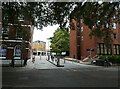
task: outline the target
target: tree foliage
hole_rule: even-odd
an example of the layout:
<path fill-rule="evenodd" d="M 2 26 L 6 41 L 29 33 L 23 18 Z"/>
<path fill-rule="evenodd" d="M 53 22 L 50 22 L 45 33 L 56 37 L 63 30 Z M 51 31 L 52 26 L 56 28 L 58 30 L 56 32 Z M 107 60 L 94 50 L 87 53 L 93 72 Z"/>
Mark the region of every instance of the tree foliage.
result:
<path fill-rule="evenodd" d="M 120 10 L 119 12 L 120 7 L 120 3 L 116 2 L 103 2 L 102 4 L 98 4 L 98 2 L 84 2 L 86 3 L 80 2 L 9 2 L 5 3 L 2 3 L 2 15 L 3 19 L 2 20 L 3 26 L 6 26 L 7 23 L 12 23 L 12 24 L 16 23 L 20 25 L 25 23 L 23 22 L 25 21 L 19 21 L 19 18 L 24 18 L 24 20 L 32 22 L 32 25 L 36 26 L 38 29 L 42 29 L 42 27 L 55 24 L 59 24 L 61 29 L 62 27 L 64 28 L 69 21 L 76 16 L 78 23 L 80 19 L 83 19 L 84 23 L 91 29 L 91 36 L 93 35 L 104 39 L 106 42 L 107 43 L 112 44 L 108 42 L 107 41 L 112 38 L 110 38 L 112 34 L 111 29 L 112 21 L 111 17 L 112 19 L 115 14 L 116 18 L 120 18 L 119 13 L 120 15 Z M 100 28 L 107 23 L 108 23 L 109 26 L 106 28 Z M 118 19 L 116 19 L 116 23 L 118 23 Z M 118 11 L 118 13 L 115 12 Z M 92 27 L 95 26 L 95 28 Z M 105 35 L 100 35 L 103 34 Z M 99 24 L 98 22 L 99 20 Z M 120 19 L 119 20 L 120 22 Z"/>
<path fill-rule="evenodd" d="M 94 36 L 99 38 L 102 39 L 104 40 L 102 41 L 104 41 L 107 48 L 110 48 L 110 46 L 112 43 L 112 38 L 111 38 L 113 34 L 112 27 L 113 22 L 115 22 L 117 24 L 120 19 L 119 16 L 120 12 L 119 11 L 120 7 L 119 9 L 119 3 L 117 2 L 109 3 L 111 2 L 104 2 L 101 4 L 96 3 L 98 2 L 87 2 L 85 3 L 84 4 L 84 5 L 80 3 L 77 3 L 77 5 L 74 10 L 73 10 L 71 14 L 71 18 L 72 18 L 76 17 L 78 22 L 79 22 L 80 19 L 83 19 L 84 24 L 86 24 L 91 30 L 90 36 Z M 113 21 L 113 19 L 115 15 L 115 19 Z"/>
<path fill-rule="evenodd" d="M 58 28 L 54 33 L 54 35 L 51 39 L 51 43 L 50 47 L 53 48 L 50 50 L 58 53 L 69 51 L 69 33 L 64 29 L 62 29 Z"/>

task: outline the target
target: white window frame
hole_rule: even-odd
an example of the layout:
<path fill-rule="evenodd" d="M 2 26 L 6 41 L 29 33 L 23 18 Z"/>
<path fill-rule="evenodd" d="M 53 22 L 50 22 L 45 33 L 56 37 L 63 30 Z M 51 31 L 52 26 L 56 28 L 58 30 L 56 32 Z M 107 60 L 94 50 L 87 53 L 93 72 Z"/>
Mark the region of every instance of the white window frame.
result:
<path fill-rule="evenodd" d="M 14 49 L 14 56 L 20 57 L 22 52 L 21 51 L 21 46 L 20 45 L 16 45 Z M 18 46 L 19 47 L 19 51 L 21 52 L 17 52 L 21 54 L 17 55 L 19 54 L 16 54 L 16 50 Z"/>

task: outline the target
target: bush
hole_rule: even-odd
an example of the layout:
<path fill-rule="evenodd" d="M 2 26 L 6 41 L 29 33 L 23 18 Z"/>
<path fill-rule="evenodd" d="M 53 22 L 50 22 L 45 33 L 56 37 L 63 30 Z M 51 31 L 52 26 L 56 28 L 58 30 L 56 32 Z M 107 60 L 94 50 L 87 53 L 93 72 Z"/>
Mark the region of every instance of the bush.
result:
<path fill-rule="evenodd" d="M 103 60 L 107 58 L 108 60 L 114 64 L 115 63 L 120 63 L 120 56 L 112 55 L 114 56 L 99 56 L 98 60 L 99 58 L 99 60 Z"/>

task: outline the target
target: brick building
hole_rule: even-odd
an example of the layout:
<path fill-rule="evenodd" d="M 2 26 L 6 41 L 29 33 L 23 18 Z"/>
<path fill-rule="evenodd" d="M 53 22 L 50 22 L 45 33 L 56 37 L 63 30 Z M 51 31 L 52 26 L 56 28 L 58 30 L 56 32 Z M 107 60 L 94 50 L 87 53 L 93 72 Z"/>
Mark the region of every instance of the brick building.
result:
<path fill-rule="evenodd" d="M 120 28 L 118 24 L 119 23 L 115 23 L 114 20 L 115 19 L 117 18 L 112 18 L 112 22 L 113 20 L 111 27 L 111 31 L 112 29 L 114 34 L 112 36 L 111 34 L 113 42 L 112 43 L 111 48 L 109 49 L 106 48 L 104 43 L 103 40 L 93 36 L 91 39 L 89 35 L 91 31 L 91 29 L 87 28 L 89 27 L 85 25 L 83 20 L 81 19 L 80 18 L 80 22 L 78 22 L 74 19 L 71 19 L 71 27 L 72 27 L 70 31 L 70 57 L 78 59 L 82 59 L 90 55 L 93 57 L 96 55 L 120 55 Z"/>
<path fill-rule="evenodd" d="M 8 65 L 23 65 L 26 61 L 26 60 L 30 58 L 32 53 L 32 44 L 31 46 L 32 42 L 33 28 L 33 27 L 30 22 L 27 22 L 26 20 L 25 24 L 21 25 L 22 29 L 23 27 L 22 31 L 21 28 L 20 30 L 17 24 L 15 24 L 16 28 L 11 24 L 8 24 L 6 27 L 2 28 L 2 36 L 0 38 L 0 42 L 2 42 L 2 44 L 0 44 L 0 64 L 5 65 L 3 64 Z"/>
<path fill-rule="evenodd" d="M 45 55 L 46 53 L 46 42 L 42 41 L 38 41 L 40 40 L 33 42 L 32 44 L 33 54 L 36 55 Z"/>

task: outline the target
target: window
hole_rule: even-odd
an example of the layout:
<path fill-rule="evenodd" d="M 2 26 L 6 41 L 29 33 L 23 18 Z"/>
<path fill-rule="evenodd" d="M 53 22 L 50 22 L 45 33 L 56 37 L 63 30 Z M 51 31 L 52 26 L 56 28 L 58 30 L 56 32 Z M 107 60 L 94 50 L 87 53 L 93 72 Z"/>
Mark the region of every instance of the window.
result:
<path fill-rule="evenodd" d="M 77 45 L 80 45 L 80 37 L 77 37 Z"/>
<path fill-rule="evenodd" d="M 108 49 L 108 54 L 111 54 L 111 49 Z"/>
<path fill-rule="evenodd" d="M 80 30 L 77 30 L 77 36 L 80 36 Z"/>
<path fill-rule="evenodd" d="M 100 27 L 101 23 L 101 21 L 99 19 L 97 22 L 97 27 Z"/>
<path fill-rule="evenodd" d="M 112 28 L 115 29 L 116 29 L 116 23 L 112 23 Z"/>
<path fill-rule="evenodd" d="M 113 19 L 117 18 L 115 17 L 117 16 L 113 15 Z"/>
<path fill-rule="evenodd" d="M 120 15 L 118 15 L 118 19 L 120 20 Z"/>
<path fill-rule="evenodd" d="M 120 53 L 120 45 L 115 44 L 114 47 L 114 55 L 119 55 Z"/>
<path fill-rule="evenodd" d="M 7 37 L 8 39 L 8 34 L 9 28 L 8 27 L 4 27 L 3 29 L 2 27 L 2 37 L 5 38 Z"/>
<path fill-rule="evenodd" d="M 82 41 L 84 37 L 82 35 L 81 39 Z"/>
<path fill-rule="evenodd" d="M 118 38 L 117 37 L 116 33 L 112 34 L 114 35 L 114 39 Z"/>
<path fill-rule="evenodd" d="M 103 27 L 108 28 L 109 28 L 109 24 L 106 20 L 105 22 L 105 26 Z"/>
<path fill-rule="evenodd" d="M 117 47 L 117 55 L 119 55 L 120 54 L 119 51 L 120 50 L 118 44 Z"/>
<path fill-rule="evenodd" d="M 8 30 L 9 31 L 8 27 L 4 27 L 6 28 L 2 28 L 2 34 L 8 34 Z"/>
<path fill-rule="evenodd" d="M 1 45 L 0 48 L 0 55 L 1 57 L 5 57 L 7 53 L 7 49 L 6 45 Z"/>
<path fill-rule="evenodd" d="M 107 49 L 105 45 L 104 48 L 105 46 L 104 51 L 106 55 L 107 53 Z"/>
<path fill-rule="evenodd" d="M 103 44 L 100 45 L 101 53 L 102 54 L 104 54 L 104 51 Z"/>
<path fill-rule="evenodd" d="M 19 15 L 18 19 L 20 20 L 18 21 L 24 21 L 24 16 L 23 15 Z"/>
<path fill-rule="evenodd" d="M 114 45 L 114 52 L 113 50 L 115 56 L 116 52 L 116 45 Z"/>
<path fill-rule="evenodd" d="M 16 34 L 16 38 L 18 39 L 22 39 L 22 33 L 19 31 L 17 31 Z"/>
<path fill-rule="evenodd" d="M 21 49 L 20 45 L 16 45 L 14 50 L 15 54 L 13 55 L 17 56 L 21 56 Z"/>
<path fill-rule="evenodd" d="M 103 54 L 107 55 L 111 55 L 112 53 L 112 49 L 111 48 L 109 49 L 108 50 L 104 43 L 99 43 L 98 47 L 97 48 L 98 53 L 97 51 L 97 53 L 101 55 L 105 55 Z"/>
<path fill-rule="evenodd" d="M 100 49 L 98 44 L 97 49 L 97 54 L 100 54 Z"/>
<path fill-rule="evenodd" d="M 81 32 L 83 32 L 83 27 L 81 27 Z"/>

